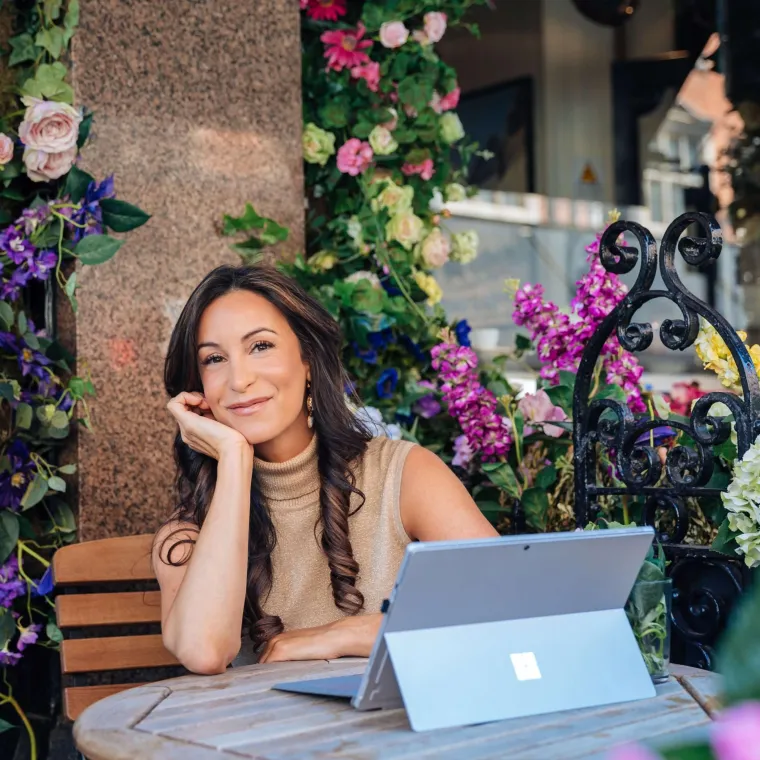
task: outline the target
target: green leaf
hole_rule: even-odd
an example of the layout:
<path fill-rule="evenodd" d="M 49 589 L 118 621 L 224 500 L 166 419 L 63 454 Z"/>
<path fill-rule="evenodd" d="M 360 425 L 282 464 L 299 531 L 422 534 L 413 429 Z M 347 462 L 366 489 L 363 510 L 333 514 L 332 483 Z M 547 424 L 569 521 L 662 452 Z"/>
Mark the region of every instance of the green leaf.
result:
<path fill-rule="evenodd" d="M 60 27 L 54 26 L 49 28 L 41 28 L 37 33 L 35 40 L 35 44 L 39 47 L 47 51 L 53 59 L 57 60 L 60 56 L 65 46 L 63 30 Z"/>
<path fill-rule="evenodd" d="M 117 232 L 127 232 L 143 225 L 150 219 L 150 215 L 139 208 L 124 201 L 106 198 L 99 202 L 102 210 L 104 223 L 113 230 Z"/>
<path fill-rule="evenodd" d="M 46 495 L 48 491 L 48 485 L 46 480 L 42 475 L 38 473 L 28 487 L 21 501 L 21 506 L 23 510 L 33 507 L 41 501 Z"/>
<path fill-rule="evenodd" d="M 549 505 L 547 493 L 543 488 L 534 487 L 525 490 L 522 495 L 521 502 L 526 518 L 526 523 L 531 527 L 539 531 L 545 532 Z"/>
<path fill-rule="evenodd" d="M 62 5 L 62 0 L 44 0 L 43 4 L 44 14 L 46 19 L 49 23 L 58 19 Z"/>
<path fill-rule="evenodd" d="M 65 288 L 65 294 L 70 298 L 74 296 L 76 286 L 77 273 L 73 271 L 66 283 Z"/>
<path fill-rule="evenodd" d="M 735 551 L 737 547 L 736 538 L 740 533 L 731 530 L 729 525 L 727 517 L 720 526 L 717 534 L 713 541 L 711 548 L 715 551 L 731 556 L 737 556 Z"/>
<path fill-rule="evenodd" d="M 90 183 L 94 182 L 94 177 L 73 165 L 67 176 L 63 192 L 63 196 L 68 195 L 73 203 L 79 203 L 85 195 L 87 189 Z"/>
<path fill-rule="evenodd" d="M 26 333 L 28 328 L 27 318 L 24 312 L 20 311 L 17 316 L 17 323 L 20 333 Z"/>
<path fill-rule="evenodd" d="M 5 648 L 15 635 L 17 630 L 16 623 L 9 609 L 0 608 L 0 648 Z"/>
<path fill-rule="evenodd" d="M 2 381 L 0 384 L 0 398 L 3 398 L 10 402 L 15 400 L 15 395 L 13 386 L 10 382 Z"/>
<path fill-rule="evenodd" d="M 40 343 L 38 338 L 35 334 L 30 332 L 26 332 L 23 336 L 24 340 L 30 348 L 36 350 L 40 350 Z"/>
<path fill-rule="evenodd" d="M 53 621 L 49 621 L 46 626 L 46 635 L 52 642 L 57 643 L 61 643 L 63 640 L 63 635 L 61 631 Z"/>
<path fill-rule="evenodd" d="M 49 488 L 54 491 L 62 492 L 66 492 L 66 485 L 65 481 L 61 478 L 57 476 L 53 476 L 48 479 L 47 483 Z"/>
<path fill-rule="evenodd" d="M 554 405 L 559 407 L 569 416 L 571 417 L 573 405 L 572 390 L 569 386 L 558 385 L 545 389 L 546 394 Z"/>
<path fill-rule="evenodd" d="M 68 416 L 65 412 L 61 410 L 57 410 L 53 415 L 50 421 L 50 425 L 55 428 L 62 429 L 67 428 L 69 424 L 69 420 Z"/>
<path fill-rule="evenodd" d="M 259 215 L 254 209 L 250 203 L 246 203 L 244 212 L 240 217 L 235 217 L 228 215 L 224 215 L 222 234 L 228 236 L 240 232 L 247 232 L 253 229 L 263 229 L 268 219 Z"/>
<path fill-rule="evenodd" d="M 757 644 L 757 636 L 760 629 L 760 583 L 753 583 L 744 593 L 737 609 L 730 619 L 728 629 L 718 644 L 716 668 L 723 678 L 723 703 L 727 705 L 746 700 L 760 699 L 760 648 Z"/>
<path fill-rule="evenodd" d="M 419 112 L 425 108 L 432 98 L 433 92 L 433 87 L 431 81 L 420 76 L 411 76 L 401 80 L 398 89 L 398 94 L 399 100 L 402 104 L 410 106 Z"/>
<path fill-rule="evenodd" d="M 36 60 L 37 52 L 32 36 L 27 33 L 23 33 L 16 36 L 9 38 L 8 41 L 12 49 L 8 63 L 11 67 L 22 63 Z"/>
<path fill-rule="evenodd" d="M 57 60 L 52 64 L 41 64 L 38 68 L 34 78 L 30 78 L 25 81 L 20 89 L 22 95 L 27 95 L 38 98 L 52 100 L 72 104 L 74 97 L 73 89 L 64 80 L 67 72 L 65 66 Z"/>
<path fill-rule="evenodd" d="M 497 520 L 505 513 L 510 510 L 506 507 L 502 507 L 499 502 L 490 500 L 485 500 L 476 502 L 478 507 L 480 510 L 488 520 L 493 522 Z"/>
<path fill-rule="evenodd" d="M 16 726 L 3 719 L 0 719 L 0 733 L 2 733 L 9 730 L 19 728 Z"/>
<path fill-rule="evenodd" d="M 498 462 L 496 463 L 487 463 L 482 465 L 482 469 L 487 475 L 490 481 L 496 486 L 500 488 L 514 498 L 520 498 L 521 492 L 520 487 L 515 474 L 511 466 L 505 462 Z"/>
<path fill-rule="evenodd" d="M 24 402 L 20 402 L 16 409 L 16 427 L 27 430 L 31 427 L 33 419 L 33 410 L 31 406 Z"/>
<path fill-rule="evenodd" d="M 113 257 L 122 245 L 123 241 L 114 238 L 108 235 L 90 235 L 81 239 L 74 249 L 74 252 L 84 265 L 96 265 L 104 263 Z"/>
<path fill-rule="evenodd" d="M 362 21 L 369 32 L 373 32 L 379 29 L 386 19 L 386 14 L 383 7 L 383 3 L 366 3 L 363 8 L 362 13 Z"/>
<path fill-rule="evenodd" d="M 69 505 L 59 499 L 54 499 L 54 503 L 51 505 L 50 514 L 55 526 L 50 529 L 63 533 L 72 533 L 76 531 L 76 520 L 72 511 Z"/>
<path fill-rule="evenodd" d="M 541 488 L 548 489 L 557 481 L 557 470 L 553 465 L 549 465 L 538 471 L 535 479 L 536 485 Z"/>
<path fill-rule="evenodd" d="M 6 301 L 0 301 L 0 320 L 3 324 L 3 328 L 7 331 L 14 325 L 14 313 L 12 308 Z"/>
<path fill-rule="evenodd" d="M 79 22 L 79 0 L 69 0 L 66 13 L 64 17 L 64 38 L 67 45 L 70 41 Z"/>
<path fill-rule="evenodd" d="M 600 387 L 593 398 L 606 399 L 611 399 L 623 403 L 627 403 L 627 395 L 623 388 L 617 385 L 611 384 L 605 384 Z"/>
<path fill-rule="evenodd" d="M 15 548 L 19 535 L 19 525 L 18 520 L 15 514 L 7 510 L 4 510 L 0 512 L 0 563 L 5 562 Z"/>
<path fill-rule="evenodd" d="M 68 464 L 62 466 L 58 468 L 58 471 L 63 474 L 70 475 L 77 473 L 77 464 Z"/>
<path fill-rule="evenodd" d="M 82 148 L 88 139 L 91 130 L 93 119 L 93 113 L 91 111 L 85 114 L 80 124 L 77 142 L 77 147 Z"/>

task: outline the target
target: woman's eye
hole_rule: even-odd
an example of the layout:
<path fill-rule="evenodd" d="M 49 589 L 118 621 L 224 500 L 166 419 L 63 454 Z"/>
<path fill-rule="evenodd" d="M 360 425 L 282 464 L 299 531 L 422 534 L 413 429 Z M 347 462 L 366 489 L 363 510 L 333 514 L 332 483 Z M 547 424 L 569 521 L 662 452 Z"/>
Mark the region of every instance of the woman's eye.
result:
<path fill-rule="evenodd" d="M 251 352 L 260 352 L 268 349 L 274 346 L 273 344 L 267 341 L 257 341 L 252 347 Z"/>
<path fill-rule="evenodd" d="M 223 357 L 219 355 L 210 355 L 201 362 L 204 366 L 218 363 L 223 360 Z"/>

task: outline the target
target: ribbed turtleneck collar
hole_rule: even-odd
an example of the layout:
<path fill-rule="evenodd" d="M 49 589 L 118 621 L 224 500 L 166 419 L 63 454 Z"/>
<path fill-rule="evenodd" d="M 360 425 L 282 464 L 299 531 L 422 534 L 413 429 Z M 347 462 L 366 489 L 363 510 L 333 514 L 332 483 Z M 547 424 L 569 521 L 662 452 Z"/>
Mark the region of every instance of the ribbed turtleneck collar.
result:
<path fill-rule="evenodd" d="M 317 437 L 313 436 L 308 446 L 297 456 L 285 462 L 272 463 L 256 459 L 254 466 L 262 496 L 266 499 L 270 507 L 278 510 L 302 508 L 313 503 L 320 487 L 317 452 Z"/>

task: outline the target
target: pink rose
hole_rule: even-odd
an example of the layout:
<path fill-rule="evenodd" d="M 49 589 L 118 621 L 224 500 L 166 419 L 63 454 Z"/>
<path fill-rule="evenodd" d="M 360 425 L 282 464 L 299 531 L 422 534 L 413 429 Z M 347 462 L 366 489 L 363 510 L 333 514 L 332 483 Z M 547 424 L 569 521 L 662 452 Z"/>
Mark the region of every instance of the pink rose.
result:
<path fill-rule="evenodd" d="M 551 437 L 560 437 L 564 431 L 561 427 L 543 423 L 554 421 L 563 421 L 567 419 L 565 412 L 559 406 L 554 406 L 546 392 L 542 389 L 533 394 L 526 394 L 518 403 L 518 409 L 523 416 L 525 423 L 524 432 L 526 436 L 535 431 L 527 424 L 531 422 L 542 427 L 545 434 Z"/>
<path fill-rule="evenodd" d="M 443 266 L 449 260 L 450 246 L 448 240 L 440 229 L 436 228 L 429 233 L 420 246 L 420 252 L 423 260 L 428 268 L 438 268 Z"/>
<path fill-rule="evenodd" d="M 425 32 L 421 30 L 415 30 L 412 34 L 413 40 L 417 42 L 423 46 L 431 44 L 431 40 L 427 36 Z"/>
<path fill-rule="evenodd" d="M 756 760 L 760 755 L 760 701 L 749 701 L 730 708 L 720 715 L 712 727 L 710 741 L 716 756 L 722 760 Z"/>
<path fill-rule="evenodd" d="M 70 170 L 76 158 L 78 150 L 76 146 L 58 153 L 50 153 L 40 150 L 25 149 L 23 159 L 28 177 L 34 182 L 44 182 L 58 179 Z"/>
<path fill-rule="evenodd" d="M 348 174 L 352 176 L 356 176 L 364 172 L 371 163 L 373 156 L 373 152 L 371 147 L 368 142 L 363 142 L 356 138 L 351 138 L 344 143 L 339 149 L 337 153 L 337 166 L 340 172 Z"/>
<path fill-rule="evenodd" d="M 379 88 L 380 76 L 380 63 L 372 61 L 360 66 L 353 67 L 350 71 L 352 77 L 356 79 L 364 79 L 369 89 L 373 92 L 377 92 Z"/>
<path fill-rule="evenodd" d="M 38 151 L 43 151 L 50 154 L 58 154 L 76 147 L 79 129 L 82 117 L 79 111 L 65 103 L 41 100 L 34 98 L 24 98 L 23 102 L 27 107 L 24 118 L 19 128 L 19 138 L 27 149 Z"/>
<path fill-rule="evenodd" d="M 434 176 L 434 164 L 432 159 L 429 158 L 418 164 L 405 163 L 402 167 L 402 173 L 406 176 L 411 176 L 416 174 L 420 175 L 421 179 L 428 181 Z"/>
<path fill-rule="evenodd" d="M 11 138 L 0 132 L 0 167 L 11 161 L 13 157 L 14 147 Z"/>
<path fill-rule="evenodd" d="M 380 32 L 380 41 L 383 46 L 387 48 L 397 48 L 403 45 L 407 40 L 409 36 L 409 32 L 403 22 L 398 21 L 386 22 L 381 25 Z"/>
<path fill-rule="evenodd" d="M 424 29 L 426 37 L 433 43 L 439 42 L 446 32 L 447 24 L 447 17 L 445 13 L 439 12 L 427 12 L 424 17 Z"/>
<path fill-rule="evenodd" d="M 457 107 L 460 97 L 460 93 L 461 91 L 459 85 L 456 88 L 446 95 L 441 97 L 439 102 L 440 112 L 454 109 Z"/>

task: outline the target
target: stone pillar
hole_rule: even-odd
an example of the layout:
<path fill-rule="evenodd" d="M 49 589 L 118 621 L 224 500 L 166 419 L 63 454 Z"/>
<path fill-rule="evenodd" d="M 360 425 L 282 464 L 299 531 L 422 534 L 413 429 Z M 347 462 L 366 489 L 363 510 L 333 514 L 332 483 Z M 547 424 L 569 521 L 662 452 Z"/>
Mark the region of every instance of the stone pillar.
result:
<path fill-rule="evenodd" d="M 117 194 L 153 215 L 147 225 L 127 235 L 127 242 L 112 261 L 80 273 L 79 309 L 74 328 L 79 373 L 86 361 L 98 393 L 91 406 L 95 433 L 80 432 L 77 443 L 80 540 L 152 531 L 166 517 L 172 505 L 173 464 L 170 451 L 174 427 L 166 411 L 162 375 L 166 344 L 180 308 L 202 276 L 219 264 L 238 260 L 217 231 L 223 213 L 241 214 L 246 201 L 292 230 L 285 254 L 301 248 L 303 235 L 303 182 L 301 162 L 300 26 L 298 2 L 285 0 L 81 0 L 81 26 L 73 42 L 73 65 L 76 102 L 94 109 L 93 138 L 84 153 L 84 168 L 98 178 L 114 172 Z"/>

